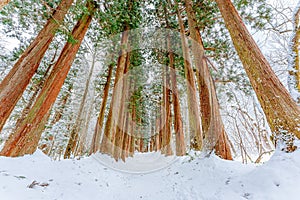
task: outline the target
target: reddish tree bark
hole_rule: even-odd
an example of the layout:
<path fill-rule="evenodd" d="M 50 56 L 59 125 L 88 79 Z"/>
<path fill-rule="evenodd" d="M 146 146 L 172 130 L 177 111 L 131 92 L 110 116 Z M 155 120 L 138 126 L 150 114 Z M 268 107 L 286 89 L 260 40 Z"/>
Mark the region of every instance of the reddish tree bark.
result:
<path fill-rule="evenodd" d="M 196 88 L 194 74 L 191 64 L 190 55 L 188 45 L 185 34 L 185 30 L 181 15 L 181 14 L 178 8 L 177 7 L 177 12 L 178 20 L 180 28 L 180 32 L 182 45 L 184 62 L 185 73 L 187 86 L 188 108 L 189 113 L 190 133 L 190 140 L 191 148 L 195 149 L 196 150 L 201 150 L 203 146 L 203 139 L 201 125 L 200 114 L 198 106 L 199 104 L 196 95 Z"/>
<path fill-rule="evenodd" d="M 126 157 L 128 157 L 129 153 L 130 138 L 129 131 L 129 119 L 130 113 L 128 112 L 126 112 L 125 123 L 124 129 L 123 131 L 124 137 L 122 146 L 121 159 L 125 162 Z"/>
<path fill-rule="evenodd" d="M 26 154 L 32 154 L 36 149 L 41 135 L 34 134 L 39 127 L 40 123 L 47 115 L 46 115 L 56 99 L 67 75 L 86 32 L 92 19 L 92 14 L 95 9 L 94 5 L 89 2 L 87 6 L 90 12 L 91 13 L 85 13 L 78 22 L 75 26 L 72 32 L 72 35 L 77 42 L 74 44 L 67 42 L 62 51 L 59 58 L 56 63 L 50 75 L 45 82 L 45 84 L 36 101 L 26 117 L 20 126 L 10 137 L 5 143 L 0 155 L 5 156 L 20 156 Z"/>
<path fill-rule="evenodd" d="M 113 91 L 109 112 L 105 126 L 103 137 L 102 142 L 101 140 L 100 152 L 105 154 L 112 155 L 113 153 L 113 149 L 115 138 L 115 131 L 116 125 L 118 122 L 119 110 L 121 103 L 121 97 L 123 85 L 122 77 L 123 75 L 126 62 L 127 49 L 128 39 L 128 26 L 125 26 L 124 32 L 122 33 L 121 44 L 121 48 L 120 55 L 118 59 L 114 85 Z"/>
<path fill-rule="evenodd" d="M 220 109 L 215 88 L 214 83 L 209 70 L 208 66 L 207 61 L 204 55 L 205 51 L 199 29 L 196 22 L 195 15 L 193 8 L 192 1 L 190 0 L 185 0 L 185 4 L 187 13 L 190 33 L 192 40 L 192 52 L 194 56 L 198 81 L 199 92 L 200 96 L 200 102 L 202 125 L 203 134 L 206 141 L 206 148 L 209 150 L 215 148 L 217 155 L 224 159 L 232 160 L 232 157 L 228 140 L 222 120 L 220 113 Z"/>
<path fill-rule="evenodd" d="M 21 115 L 18 119 L 16 123 L 15 128 L 16 129 L 18 128 L 20 123 L 25 119 L 28 113 L 28 112 L 32 106 L 32 105 L 36 99 L 40 91 L 41 90 L 46 79 L 48 77 L 53 65 L 51 64 L 47 67 L 47 68 L 43 76 L 42 80 L 38 83 L 33 86 L 33 93 L 30 98 L 26 106 L 22 111 Z M 56 56 L 56 52 L 51 62 L 50 63 L 53 63 Z"/>
<path fill-rule="evenodd" d="M 0 10 L 11 1 L 12 0 L 0 0 Z"/>
<path fill-rule="evenodd" d="M 266 116 L 269 125 L 273 133 L 277 134 L 281 134 L 285 132 L 293 133 L 295 135 L 300 139 L 300 108 L 293 100 L 289 93 L 275 74 L 270 65 L 261 52 L 259 48 L 250 34 L 234 6 L 230 0 L 215 0 L 219 8 L 225 22 L 225 24 L 231 36 L 233 43 L 248 76 L 262 108 Z"/>
<path fill-rule="evenodd" d="M 59 27 L 63 20 L 66 14 L 73 2 L 73 0 L 62 0 L 61 2 L 43 28 L 38 35 L 26 50 L 15 64 L 13 68 L 3 80 L 0 85 L 0 131 L 1 131 L 6 121 L 26 88 L 35 72 L 39 66 L 40 62 L 54 37 L 55 33 Z"/>
<path fill-rule="evenodd" d="M 91 148 L 90 150 L 90 154 L 94 153 L 98 151 L 100 147 L 101 134 L 103 125 L 105 109 L 107 103 L 109 91 L 110 84 L 112 76 L 113 66 L 113 64 L 110 64 L 108 68 L 108 73 L 107 78 L 103 91 L 103 96 L 100 108 L 100 111 L 98 116 L 94 134 L 92 140 Z"/>
<path fill-rule="evenodd" d="M 126 59 L 123 78 L 123 87 L 122 91 L 121 103 L 119 109 L 118 123 L 116 129 L 116 134 L 114 146 L 114 156 L 115 160 L 117 160 L 121 157 L 123 149 L 124 132 L 125 128 L 124 126 L 125 124 L 125 119 L 127 110 L 126 107 L 126 103 L 128 99 L 129 93 L 129 88 L 128 78 L 126 75 L 129 69 L 130 63 L 130 54 L 128 51 L 126 58 Z"/>
<path fill-rule="evenodd" d="M 174 61 L 174 54 L 172 50 L 170 38 L 170 34 L 168 34 L 167 39 L 168 53 L 170 70 L 170 74 L 172 93 L 172 99 L 174 114 L 174 127 L 175 131 L 176 151 L 176 155 L 178 156 L 182 156 L 186 154 L 184 135 L 183 129 L 183 125 L 180 106 L 179 95 L 177 85 L 177 79 Z"/>
<path fill-rule="evenodd" d="M 135 142 L 137 137 L 136 136 L 136 110 L 135 105 L 133 99 L 133 97 L 131 102 L 132 104 L 131 122 L 130 125 L 130 139 L 131 137 L 130 141 L 129 156 L 133 156 L 134 155 L 135 147 Z M 134 82 L 132 87 L 135 88 L 134 84 Z"/>
<path fill-rule="evenodd" d="M 162 128 L 162 150 L 161 148 L 162 153 L 166 154 L 167 155 L 172 155 L 171 140 L 171 97 L 170 95 L 171 93 L 170 78 L 168 66 L 166 65 L 163 70 L 163 97 L 162 116 L 163 127 Z"/>

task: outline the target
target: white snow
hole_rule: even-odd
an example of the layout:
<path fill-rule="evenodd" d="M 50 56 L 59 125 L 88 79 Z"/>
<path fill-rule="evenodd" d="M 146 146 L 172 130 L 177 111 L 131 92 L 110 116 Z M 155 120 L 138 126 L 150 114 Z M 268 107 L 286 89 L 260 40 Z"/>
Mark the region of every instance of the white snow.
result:
<path fill-rule="evenodd" d="M 77 200 L 85 199 L 126 200 L 131 199 L 186 200 L 251 199 L 258 200 L 297 199 L 300 182 L 300 151 L 288 154 L 278 151 L 267 163 L 260 165 L 249 164 L 245 165 L 235 161 L 224 161 L 215 156 L 192 159 L 188 156 L 180 158 L 162 156 L 157 153 L 150 153 L 143 155 L 139 155 L 127 160 L 126 164 L 121 162 L 117 163 L 108 157 L 100 154 L 78 160 L 69 160 L 53 161 L 38 150 L 34 155 L 15 158 L 0 157 L 0 200 L 39 200 L 43 199 L 50 200 Z"/>

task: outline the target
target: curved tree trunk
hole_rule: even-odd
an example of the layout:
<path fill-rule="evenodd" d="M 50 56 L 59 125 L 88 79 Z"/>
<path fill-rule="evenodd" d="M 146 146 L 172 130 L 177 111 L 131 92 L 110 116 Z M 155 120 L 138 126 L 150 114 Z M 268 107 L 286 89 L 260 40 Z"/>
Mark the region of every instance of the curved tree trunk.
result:
<path fill-rule="evenodd" d="M 190 138 L 191 148 L 195 149 L 196 150 L 201 150 L 203 145 L 203 139 L 201 126 L 200 115 L 198 106 L 199 104 L 196 95 L 196 88 L 194 74 L 191 64 L 190 55 L 188 45 L 185 34 L 184 25 L 182 19 L 181 14 L 179 10 L 177 10 L 178 22 L 179 22 L 181 39 L 182 43 L 183 54 L 184 62 L 185 73 L 187 86 L 188 108 L 189 115 L 190 131 Z"/>
<path fill-rule="evenodd" d="M 242 62 L 254 90 L 263 109 L 271 129 L 273 133 L 278 134 L 289 132 L 300 138 L 300 109 L 290 95 L 273 71 L 270 65 L 263 55 L 252 37 L 248 31 L 237 11 L 230 0 L 215 0 L 220 10 L 225 22 L 225 24 L 230 33 L 235 48 Z"/>
<path fill-rule="evenodd" d="M 40 62 L 54 37 L 55 33 L 59 27 L 63 20 L 66 14 L 73 2 L 73 0 L 62 0 L 60 4 L 55 11 L 44 27 L 35 39 L 26 50 L 15 64 L 8 74 L 3 80 L 0 85 L 0 131 L 1 131 L 6 121 L 26 88 L 35 72 L 39 66 Z"/>
<path fill-rule="evenodd" d="M 192 40 L 192 51 L 194 58 L 196 68 L 200 98 L 200 102 L 202 124 L 202 128 L 205 140 L 206 147 L 209 150 L 215 148 L 217 155 L 224 159 L 232 160 L 232 157 L 228 140 L 222 120 L 220 113 L 220 109 L 213 80 L 210 73 L 207 62 L 206 58 L 204 56 L 204 52 L 205 52 L 202 39 L 195 18 L 195 14 L 193 9 L 192 0 L 185 0 L 185 4 L 187 13 L 190 33 Z"/>
<path fill-rule="evenodd" d="M 26 154 L 32 154 L 36 149 L 41 135 L 34 134 L 36 130 L 40 128 L 39 125 L 42 120 L 43 120 L 56 99 L 67 75 L 86 32 L 90 23 L 92 19 L 92 14 L 88 13 L 85 13 L 78 22 L 75 26 L 72 32 L 72 36 L 78 41 L 74 44 L 68 42 L 64 47 L 58 60 L 53 68 L 52 72 L 45 82 L 45 84 L 36 101 L 33 106 L 30 110 L 26 118 L 20 126 L 10 137 L 6 142 L 0 154 L 0 155 L 5 156 L 20 156 Z M 94 5 L 88 3 L 88 7 L 91 13 L 95 10 Z"/>

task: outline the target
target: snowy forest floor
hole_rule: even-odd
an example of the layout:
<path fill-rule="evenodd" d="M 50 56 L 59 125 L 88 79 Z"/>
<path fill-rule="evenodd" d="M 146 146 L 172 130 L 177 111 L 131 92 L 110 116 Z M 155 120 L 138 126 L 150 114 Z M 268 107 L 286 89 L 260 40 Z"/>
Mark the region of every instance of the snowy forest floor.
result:
<path fill-rule="evenodd" d="M 132 159 L 128 159 L 127 164 L 122 163 L 118 164 L 133 169 L 138 160 L 145 159 L 149 161 L 153 155 L 159 161 L 155 163 L 163 163 L 164 159 L 171 163 L 165 168 L 148 173 L 132 173 L 117 171 L 100 163 L 98 158 L 102 156 L 104 160 L 109 158 L 100 154 L 85 158 L 69 160 L 53 161 L 40 151 L 32 155 L 16 158 L 0 157 L 0 200 L 7 200 L 80 200 L 84 199 L 123 200 L 147 199 L 168 200 L 211 200 L 228 199 L 232 200 L 239 199 L 270 200 L 281 199 L 297 199 L 299 195 L 300 177 L 300 150 L 289 154 L 281 152 L 276 152 L 269 161 L 261 165 L 248 164 L 246 165 L 236 161 L 224 161 L 215 156 L 207 158 L 197 158 L 185 157 L 173 160 L 162 156 L 158 157 L 158 153 L 145 156 L 138 155 Z M 154 167 L 159 168 L 159 165 Z"/>

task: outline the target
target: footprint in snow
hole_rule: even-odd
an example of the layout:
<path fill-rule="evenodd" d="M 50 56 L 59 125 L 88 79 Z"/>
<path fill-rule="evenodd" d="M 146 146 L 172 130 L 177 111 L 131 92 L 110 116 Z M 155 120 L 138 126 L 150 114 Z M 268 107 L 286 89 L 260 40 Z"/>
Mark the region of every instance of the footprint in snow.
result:
<path fill-rule="evenodd" d="M 231 180 L 230 176 L 228 179 L 227 177 L 227 180 L 225 182 L 226 185 L 229 185 Z"/>
<path fill-rule="evenodd" d="M 250 199 L 251 198 L 251 194 L 249 193 L 244 193 L 243 197 L 246 199 Z"/>

